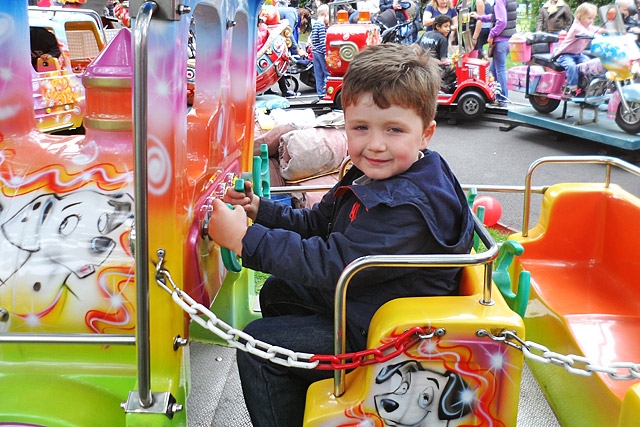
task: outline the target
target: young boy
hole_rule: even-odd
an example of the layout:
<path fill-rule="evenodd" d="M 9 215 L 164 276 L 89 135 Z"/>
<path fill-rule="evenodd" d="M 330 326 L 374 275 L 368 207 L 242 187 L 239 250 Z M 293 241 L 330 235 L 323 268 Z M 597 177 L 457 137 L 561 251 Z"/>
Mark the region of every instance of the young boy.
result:
<path fill-rule="evenodd" d="M 247 195 L 229 189 L 224 200 L 238 206 L 233 211 L 216 198 L 209 233 L 215 242 L 242 255 L 243 266 L 272 274 L 259 293 L 263 318 L 249 324 L 244 331 L 256 339 L 294 351 L 315 354 L 333 354 L 334 299 L 335 287 L 341 272 L 350 262 L 364 255 L 397 254 L 467 254 L 472 247 L 473 221 L 464 193 L 446 162 L 437 153 L 426 149 L 437 127 L 434 120 L 440 79 L 438 67 L 428 55 L 418 56 L 416 47 L 390 43 L 366 47 L 356 55 L 344 78 L 342 93 L 349 153 L 353 166 L 336 186 L 311 209 L 295 209 L 254 195 L 248 182 L 245 188 Z M 457 268 L 377 268 L 364 270 L 351 280 L 347 295 L 347 330 L 345 338 L 348 353 L 366 349 L 370 319 L 381 305 L 394 298 L 457 294 L 461 270 Z M 236 353 L 246 403 L 254 426 L 302 426 L 307 388 L 312 382 L 333 376 L 333 372 L 285 367 L 244 352 Z M 247 215 L 256 222 L 247 227 Z"/>
<path fill-rule="evenodd" d="M 448 57 L 448 37 L 451 31 L 451 18 L 447 15 L 437 15 L 433 23 L 434 30 L 429 31 L 424 33 L 418 42 L 423 49 L 442 62 L 449 62 Z"/>
<path fill-rule="evenodd" d="M 327 4 L 321 4 L 317 10 L 317 20 L 313 23 L 309 39 L 312 45 L 314 72 L 316 85 L 316 89 L 318 97 L 317 102 L 325 96 L 326 90 L 326 85 L 328 74 L 326 63 L 326 31 L 329 21 L 329 8 Z"/>

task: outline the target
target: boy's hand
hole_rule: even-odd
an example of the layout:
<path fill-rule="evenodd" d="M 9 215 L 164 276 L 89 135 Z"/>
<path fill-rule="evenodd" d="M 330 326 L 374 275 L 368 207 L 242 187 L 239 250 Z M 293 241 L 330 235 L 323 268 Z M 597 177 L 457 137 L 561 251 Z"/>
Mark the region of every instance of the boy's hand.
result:
<path fill-rule="evenodd" d="M 226 191 L 223 198 L 224 202 L 228 203 L 234 206 L 241 206 L 252 220 L 255 220 L 258 210 L 260 202 L 260 198 L 253 193 L 252 188 L 252 182 L 245 180 L 244 185 L 244 192 L 237 191 L 234 187 L 229 187 Z"/>
<path fill-rule="evenodd" d="M 470 12 L 469 14 L 470 18 L 475 19 L 477 19 L 478 15 L 477 12 Z"/>
<path fill-rule="evenodd" d="M 234 209 L 230 209 L 222 200 L 215 198 L 212 202 L 211 220 L 209 224 L 208 233 L 212 240 L 220 246 L 229 249 L 237 254 L 242 254 L 242 240 L 248 228 L 247 221 L 247 216 L 242 209 L 236 206 Z"/>

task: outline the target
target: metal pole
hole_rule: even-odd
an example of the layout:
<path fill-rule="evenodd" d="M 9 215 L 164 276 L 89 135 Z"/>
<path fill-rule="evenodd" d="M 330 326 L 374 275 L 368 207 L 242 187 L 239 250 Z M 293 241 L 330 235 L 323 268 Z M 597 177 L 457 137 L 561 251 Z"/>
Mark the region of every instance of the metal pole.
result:
<path fill-rule="evenodd" d="M 141 408 L 149 408 L 153 403 L 150 382 L 150 348 L 149 325 L 149 262 L 148 239 L 148 204 L 147 189 L 148 183 L 147 162 L 147 89 L 148 49 L 148 32 L 153 13 L 157 6 L 155 2 L 146 2 L 140 7 L 135 23 L 134 40 L 134 98 L 133 111 L 134 133 L 134 160 L 136 237 L 135 246 L 135 265 L 137 305 L 137 321 L 138 391 Z"/>

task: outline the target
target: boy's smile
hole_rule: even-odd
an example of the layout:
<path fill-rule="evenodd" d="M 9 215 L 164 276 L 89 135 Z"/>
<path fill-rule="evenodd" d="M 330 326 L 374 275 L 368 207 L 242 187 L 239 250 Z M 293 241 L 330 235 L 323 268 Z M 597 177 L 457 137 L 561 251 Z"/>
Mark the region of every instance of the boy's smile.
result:
<path fill-rule="evenodd" d="M 353 163 L 367 176 L 372 179 L 382 180 L 404 172 L 418 159 L 418 152 L 426 148 L 435 130 L 435 122 L 431 122 L 425 130 L 421 117 L 414 110 L 394 105 L 386 109 L 381 109 L 374 104 L 370 94 L 363 94 L 355 105 L 345 106 L 345 125 L 348 142 L 348 152 Z"/>

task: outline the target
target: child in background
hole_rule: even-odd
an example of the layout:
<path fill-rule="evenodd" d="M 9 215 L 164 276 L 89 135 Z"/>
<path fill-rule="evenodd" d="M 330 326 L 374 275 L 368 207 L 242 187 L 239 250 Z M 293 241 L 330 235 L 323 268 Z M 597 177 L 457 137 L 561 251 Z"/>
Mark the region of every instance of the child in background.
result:
<path fill-rule="evenodd" d="M 578 94 L 578 74 L 577 65 L 591 59 L 582 53 L 589 44 L 591 40 L 590 38 L 580 38 L 577 36 L 592 36 L 595 34 L 605 32 L 606 30 L 593 25 L 597 12 L 597 7 L 591 3 L 582 3 L 577 8 L 575 12 L 575 18 L 565 38 L 554 51 L 555 60 L 562 65 L 566 71 L 567 89 L 570 95 L 574 96 Z"/>
<path fill-rule="evenodd" d="M 263 317 L 250 323 L 244 331 L 255 339 L 293 351 L 314 354 L 334 354 L 334 296 L 339 276 L 349 263 L 364 255 L 403 254 L 467 254 L 472 247 L 474 223 L 465 195 L 449 166 L 439 154 L 426 149 L 436 129 L 435 117 L 440 79 L 438 66 L 431 56 L 417 54 L 417 47 L 400 44 L 387 43 L 365 47 L 356 55 L 344 77 L 342 94 L 348 149 L 353 165 L 338 184 L 311 209 L 296 209 L 252 193 L 250 182 L 245 183 L 245 194 L 229 189 L 223 200 L 237 206 L 231 211 L 221 199 L 214 199 L 209 234 L 216 243 L 242 255 L 242 266 L 271 274 L 260 291 L 260 305 Z M 362 271 L 351 280 L 346 299 L 346 352 L 356 352 L 366 348 L 369 324 L 375 312 L 386 302 L 395 298 L 458 294 L 461 268 L 436 268 L 375 268 Z M 301 427 L 303 420 L 307 388 L 314 381 L 333 377 L 333 371 L 303 369 L 284 366 L 239 350 L 237 360 L 245 400 L 254 426 Z M 247 226 L 247 216 L 255 222 Z"/>
<path fill-rule="evenodd" d="M 430 31 L 424 33 L 418 42 L 421 47 L 435 58 L 442 62 L 449 62 L 448 57 L 448 38 L 451 28 L 452 19 L 447 15 L 442 14 L 437 16 L 434 20 L 433 24 L 434 30 Z"/>
<path fill-rule="evenodd" d="M 442 82 L 441 83 L 441 90 L 445 93 L 453 93 L 456 87 L 457 77 L 456 77 L 454 65 L 448 57 L 449 35 L 451 30 L 450 26 L 453 20 L 447 15 L 444 14 L 436 16 L 433 23 L 434 30 L 424 33 L 418 42 L 419 46 L 438 60 L 441 71 Z"/>
<path fill-rule="evenodd" d="M 328 76 L 325 55 L 326 57 L 326 29 L 329 23 L 329 6 L 326 4 L 321 4 L 317 10 L 316 21 L 313 23 L 309 39 L 312 45 L 314 70 L 316 86 L 318 97 L 317 102 L 325 96 L 326 92 L 326 83 Z"/>

